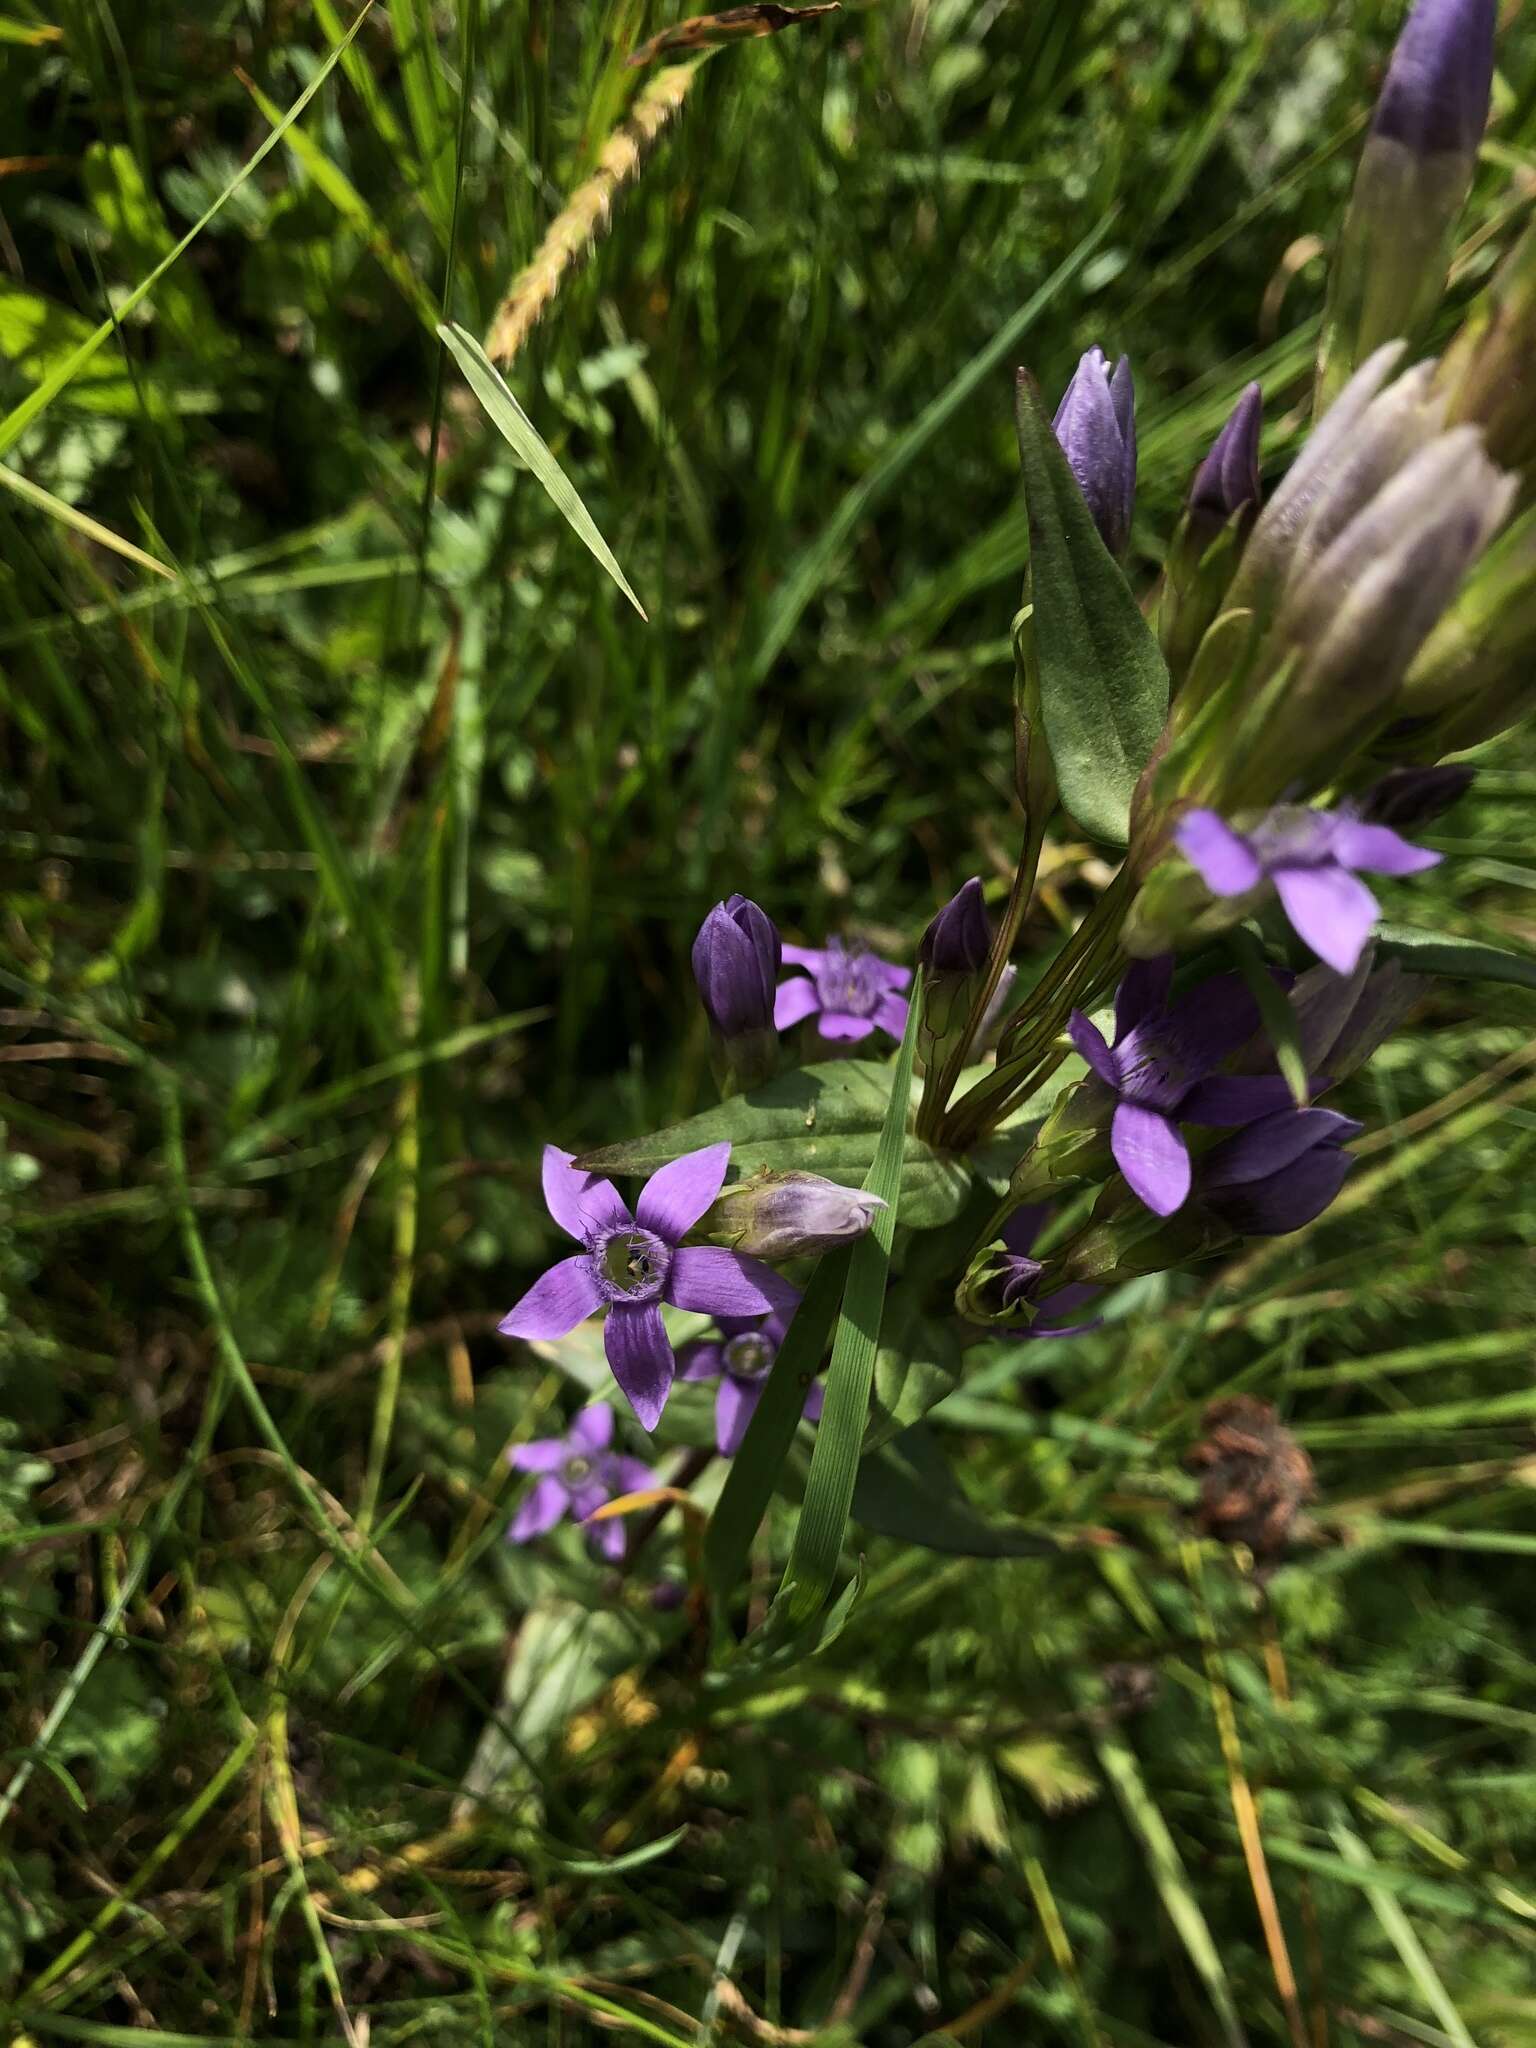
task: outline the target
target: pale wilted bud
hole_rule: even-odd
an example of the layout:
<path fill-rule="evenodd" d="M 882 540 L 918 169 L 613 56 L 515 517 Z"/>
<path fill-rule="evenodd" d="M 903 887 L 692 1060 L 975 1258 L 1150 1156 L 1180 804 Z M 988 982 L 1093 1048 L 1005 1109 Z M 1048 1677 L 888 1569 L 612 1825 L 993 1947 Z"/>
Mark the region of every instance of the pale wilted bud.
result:
<path fill-rule="evenodd" d="M 865 1235 L 886 1203 L 880 1198 L 807 1172 L 764 1170 L 723 1191 L 699 1226 L 699 1234 L 749 1257 L 782 1260 L 822 1253 Z"/>
<path fill-rule="evenodd" d="M 1364 151 L 1330 276 L 1318 394 L 1320 408 L 1331 400 L 1363 357 L 1386 340 L 1416 334 L 1434 312 L 1444 288 L 1454 227 L 1467 197 L 1487 116 L 1493 70 L 1496 0 L 1417 0 L 1395 48 Z"/>

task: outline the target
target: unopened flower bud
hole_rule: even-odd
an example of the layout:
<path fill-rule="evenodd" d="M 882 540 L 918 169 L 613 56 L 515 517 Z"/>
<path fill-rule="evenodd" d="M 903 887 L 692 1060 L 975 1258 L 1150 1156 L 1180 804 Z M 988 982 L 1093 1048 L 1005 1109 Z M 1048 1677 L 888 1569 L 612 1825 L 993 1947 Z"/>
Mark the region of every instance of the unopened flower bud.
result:
<path fill-rule="evenodd" d="M 1259 452 L 1263 410 L 1262 389 L 1256 381 L 1248 383 L 1195 476 L 1188 498 L 1188 508 L 1208 522 L 1212 533 L 1235 514 L 1251 506 L 1256 512 L 1260 498 Z"/>
<path fill-rule="evenodd" d="M 1134 389 L 1129 359 L 1122 355 L 1112 374 L 1102 348 L 1093 347 L 1084 354 L 1054 416 L 1053 431 L 1082 490 L 1101 538 L 1110 553 L 1119 558 L 1128 544 L 1134 506 L 1137 452 Z"/>
<path fill-rule="evenodd" d="M 980 879 L 972 876 L 931 922 L 919 945 L 918 959 L 931 977 L 972 975 L 986 965 L 992 941 Z"/>
<path fill-rule="evenodd" d="M 1359 801 L 1360 814 L 1365 821 L 1399 828 L 1420 826 L 1446 813 L 1467 793 L 1475 778 L 1475 770 L 1467 765 L 1446 763 L 1422 767 L 1406 767 L 1389 771 L 1364 792 Z"/>
<path fill-rule="evenodd" d="M 1327 405 L 1362 359 L 1386 340 L 1416 334 L 1433 313 L 1443 292 L 1453 231 L 1468 193 L 1488 113 L 1494 58 L 1497 0 L 1417 0 L 1394 50 L 1367 141 L 1330 275 L 1323 350 L 1319 373 L 1319 405 Z"/>
<path fill-rule="evenodd" d="M 776 985 L 781 959 L 781 938 L 771 918 L 755 903 L 738 893 L 714 907 L 701 925 L 692 949 L 693 972 L 714 1035 L 722 1085 L 729 1093 L 771 1076 L 777 1064 L 777 1038 L 774 1023 Z"/>
<path fill-rule="evenodd" d="M 881 1198 L 808 1172 L 764 1170 L 723 1191 L 698 1227 L 700 1234 L 745 1256 L 771 1260 L 783 1260 L 819 1254 L 864 1236 L 885 1204 Z"/>

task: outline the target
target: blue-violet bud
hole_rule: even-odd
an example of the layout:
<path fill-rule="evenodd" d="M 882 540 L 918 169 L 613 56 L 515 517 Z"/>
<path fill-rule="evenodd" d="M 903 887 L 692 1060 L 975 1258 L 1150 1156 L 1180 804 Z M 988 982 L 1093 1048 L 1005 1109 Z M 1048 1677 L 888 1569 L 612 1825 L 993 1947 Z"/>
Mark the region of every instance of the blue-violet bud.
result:
<path fill-rule="evenodd" d="M 1102 348 L 1093 347 L 1084 354 L 1055 414 L 1052 428 L 1082 490 L 1101 537 L 1111 555 L 1120 556 L 1128 544 L 1134 506 L 1137 452 L 1134 389 L 1129 359 L 1122 355 L 1112 374 Z"/>

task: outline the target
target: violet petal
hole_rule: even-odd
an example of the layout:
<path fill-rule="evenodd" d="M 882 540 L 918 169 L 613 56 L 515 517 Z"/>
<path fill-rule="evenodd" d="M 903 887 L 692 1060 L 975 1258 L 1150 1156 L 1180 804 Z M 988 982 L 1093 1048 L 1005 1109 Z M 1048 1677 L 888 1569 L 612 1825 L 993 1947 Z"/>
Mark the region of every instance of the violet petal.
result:
<path fill-rule="evenodd" d="M 799 1298 L 797 1289 L 761 1261 L 718 1247 L 684 1247 L 674 1253 L 664 1297 L 677 1308 L 710 1314 L 758 1316 L 778 1307 L 791 1306 Z"/>
<path fill-rule="evenodd" d="M 508 1463 L 515 1470 L 530 1474 L 546 1474 L 559 1469 L 571 1454 L 565 1439 L 543 1439 L 529 1441 L 512 1447 L 507 1453 Z"/>
<path fill-rule="evenodd" d="M 636 1205 L 636 1220 L 642 1228 L 653 1232 L 669 1244 L 677 1245 L 712 1205 L 722 1186 L 729 1161 L 730 1143 L 723 1141 L 689 1153 L 659 1168 L 649 1179 Z"/>
<path fill-rule="evenodd" d="M 814 982 L 802 976 L 796 976 L 780 985 L 775 994 L 773 1018 L 775 1030 L 785 1030 L 817 1011 L 821 1004 Z"/>
<path fill-rule="evenodd" d="M 1174 969 L 1174 959 L 1171 953 L 1149 959 L 1132 961 L 1116 991 L 1114 1012 L 1116 1043 L 1120 1042 L 1133 1028 L 1166 1008 Z"/>
<path fill-rule="evenodd" d="M 562 1337 L 597 1310 L 603 1299 L 590 1256 L 583 1253 L 559 1262 L 540 1277 L 497 1326 L 502 1336 L 549 1341 Z"/>
<path fill-rule="evenodd" d="M 1190 1159 L 1183 1138 L 1169 1118 L 1144 1104 L 1122 1101 L 1116 1105 L 1111 1127 L 1111 1150 L 1131 1190 L 1157 1215 L 1168 1216 L 1178 1210 L 1188 1196 L 1191 1179 Z"/>
<path fill-rule="evenodd" d="M 1282 868 L 1274 875 L 1276 890 L 1289 921 L 1299 937 L 1334 971 L 1347 975 L 1353 971 L 1379 914 L 1378 902 L 1367 887 L 1341 866 Z"/>
<path fill-rule="evenodd" d="M 1251 845 L 1213 811 L 1203 809 L 1190 811 L 1175 828 L 1174 838 L 1181 851 L 1214 894 L 1225 897 L 1241 894 L 1257 886 L 1263 878 L 1263 869 Z"/>
<path fill-rule="evenodd" d="M 1411 844 L 1389 826 L 1346 820 L 1339 825 L 1333 842 L 1336 859 L 1347 868 L 1394 876 L 1412 875 L 1439 864 L 1442 858 L 1440 854 Z"/>
<path fill-rule="evenodd" d="M 574 1419 L 569 1432 L 568 1440 L 572 1450 L 590 1456 L 606 1450 L 612 1439 L 614 1422 L 613 1411 L 606 1402 L 594 1402 L 583 1408 Z"/>
<path fill-rule="evenodd" d="M 722 1379 L 717 1396 L 715 1411 L 715 1421 L 717 1449 L 722 1456 L 732 1456 L 739 1448 L 761 1396 L 762 1383 L 744 1383 L 727 1373 Z"/>
<path fill-rule="evenodd" d="M 1179 1119 L 1208 1127 L 1237 1127 L 1258 1119 L 1295 1106 L 1289 1086 L 1282 1076 L 1216 1075 L 1196 1084 L 1179 1103 Z"/>
<path fill-rule="evenodd" d="M 1112 1089 L 1120 1086 L 1120 1069 L 1118 1060 L 1106 1042 L 1100 1030 L 1083 1011 L 1074 1010 L 1069 1017 L 1067 1030 L 1073 1046 L 1095 1074 Z"/>
<path fill-rule="evenodd" d="M 661 1415 L 675 1375 L 675 1362 L 658 1305 L 653 1302 L 644 1304 L 613 1304 L 604 1326 L 604 1347 L 611 1371 L 644 1428 L 653 1430 Z"/>
<path fill-rule="evenodd" d="M 874 1021 L 877 1027 L 899 1042 L 905 1035 L 908 1020 L 909 1004 L 905 999 L 895 993 L 889 993 L 882 997 L 875 1010 Z"/>
<path fill-rule="evenodd" d="M 520 1503 L 508 1531 L 509 1540 L 516 1543 L 525 1543 L 548 1532 L 565 1515 L 569 1502 L 568 1490 L 553 1476 L 540 1477 Z"/>
<path fill-rule="evenodd" d="M 599 1230 L 624 1228 L 632 1221 L 626 1204 L 611 1183 L 574 1166 L 574 1156 L 552 1145 L 545 1145 L 542 1161 L 542 1185 L 548 1213 L 567 1234 L 584 1243 Z"/>

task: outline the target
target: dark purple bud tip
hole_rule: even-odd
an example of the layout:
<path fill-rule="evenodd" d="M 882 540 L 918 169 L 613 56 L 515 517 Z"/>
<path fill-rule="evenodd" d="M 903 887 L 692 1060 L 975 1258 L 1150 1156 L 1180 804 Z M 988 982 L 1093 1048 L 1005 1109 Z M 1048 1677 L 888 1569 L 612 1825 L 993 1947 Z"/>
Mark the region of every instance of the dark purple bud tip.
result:
<path fill-rule="evenodd" d="M 919 960 L 930 975 L 971 975 L 985 967 L 991 948 L 991 932 L 979 877 L 971 877 L 930 923 L 919 946 Z"/>
<path fill-rule="evenodd" d="M 1368 822 L 1396 827 L 1414 827 L 1443 815 L 1469 790 L 1476 773 L 1469 765 L 1443 764 L 1424 768 L 1411 767 L 1394 770 L 1382 777 L 1360 800 L 1361 816 Z"/>
<path fill-rule="evenodd" d="M 1248 383 L 1196 475 L 1188 498 L 1190 509 L 1213 516 L 1223 523 L 1245 505 L 1257 506 L 1260 497 L 1259 452 L 1263 408 L 1262 391 L 1257 381 Z"/>
<path fill-rule="evenodd" d="M 1449 152 L 1469 156 L 1476 152 L 1486 126 L 1493 74 L 1497 0 L 1417 0 L 1395 46 L 1373 121 L 1373 132 L 1423 155 Z"/>
<path fill-rule="evenodd" d="M 1084 354 L 1052 421 L 1054 433 L 1079 483 L 1102 539 L 1111 554 L 1120 556 L 1128 543 L 1134 506 L 1137 449 L 1134 388 L 1129 359 L 1122 355 L 1112 374 L 1103 350 L 1095 346 Z"/>
<path fill-rule="evenodd" d="M 772 1032 L 777 977 L 781 961 L 780 936 L 773 922 L 758 905 L 738 893 L 716 906 L 702 923 L 692 949 L 693 970 L 704 1007 L 715 1030 L 726 1040 L 741 1038 L 752 1032 Z"/>

